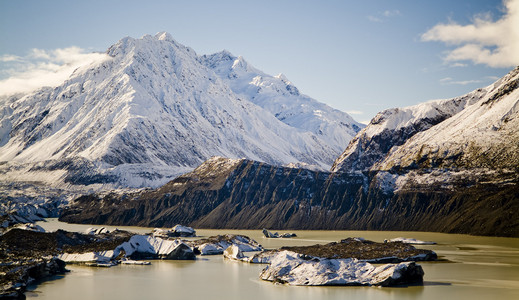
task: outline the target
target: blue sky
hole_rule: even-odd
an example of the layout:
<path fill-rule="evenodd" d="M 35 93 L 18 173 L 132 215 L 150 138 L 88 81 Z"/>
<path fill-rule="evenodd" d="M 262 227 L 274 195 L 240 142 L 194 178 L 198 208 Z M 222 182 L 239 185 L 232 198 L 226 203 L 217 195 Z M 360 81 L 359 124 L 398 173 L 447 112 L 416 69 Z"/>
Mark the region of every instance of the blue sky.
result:
<path fill-rule="evenodd" d="M 179 42 L 191 47 L 199 54 L 209 54 L 226 49 L 235 55 L 240 55 L 257 68 L 273 75 L 283 73 L 305 94 L 351 114 L 358 121 L 368 121 L 378 112 L 386 108 L 407 106 L 433 99 L 454 97 L 491 83 L 519 64 L 517 56 L 519 39 L 519 13 L 518 0 L 475 0 L 397 1 L 377 0 L 369 1 L 179 1 L 16 1 L 0 0 L 0 95 L 6 89 L 7 80 L 14 77 L 27 78 L 36 74 L 44 77 L 45 72 L 35 72 L 39 67 L 58 73 L 59 65 L 82 59 L 81 55 L 94 51 L 103 51 L 125 36 L 138 37 L 166 30 Z"/>

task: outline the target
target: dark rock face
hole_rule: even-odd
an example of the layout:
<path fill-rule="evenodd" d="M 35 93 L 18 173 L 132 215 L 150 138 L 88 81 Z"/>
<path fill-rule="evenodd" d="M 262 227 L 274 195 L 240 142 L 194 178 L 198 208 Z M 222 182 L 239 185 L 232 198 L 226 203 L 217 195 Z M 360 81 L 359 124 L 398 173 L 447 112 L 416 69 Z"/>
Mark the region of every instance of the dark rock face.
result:
<path fill-rule="evenodd" d="M 257 162 L 243 160 L 226 169 L 219 165 L 203 165 L 192 173 L 184 175 L 156 190 L 124 195 L 109 194 L 105 196 L 93 195 L 78 198 L 70 208 L 64 211 L 59 220 L 76 223 L 169 227 L 179 223 L 200 228 L 227 228 L 258 229 L 267 228 L 290 229 L 369 230 L 398 230 L 433 231 L 485 235 L 519 237 L 519 222 L 515 217 L 519 212 L 519 181 L 515 178 L 508 178 L 505 184 L 499 182 L 499 177 L 489 181 L 454 181 L 450 187 L 423 185 L 408 185 L 403 189 L 396 192 L 383 190 L 376 185 L 375 174 L 315 172 L 303 169 L 276 167 Z"/>
<path fill-rule="evenodd" d="M 201 228 L 295 228 L 312 229 L 344 228 L 342 222 L 336 222 L 333 217 L 343 213 L 360 214 L 364 207 L 352 206 L 366 182 L 363 175 L 344 175 L 337 177 L 327 172 L 317 172 L 301 169 L 277 167 L 253 161 L 242 161 L 229 172 L 220 176 L 212 176 L 210 180 L 198 174 L 187 174 L 176 179 L 158 190 L 122 196 L 113 194 L 102 197 L 94 195 L 79 198 L 71 208 L 63 212 L 60 221 L 100 224 L 131 224 L 145 226 L 169 227 L 178 223 Z"/>
<path fill-rule="evenodd" d="M 417 133 L 426 130 L 451 116 L 446 114 L 437 116 L 434 118 L 425 118 L 408 126 L 393 130 L 386 129 L 379 134 L 372 137 L 367 137 L 362 134 L 357 135 L 350 143 L 345 151 L 334 163 L 332 167 L 332 171 L 350 172 L 356 170 L 364 171 L 369 169 L 377 162 L 385 158 L 385 157 L 392 147 L 402 145 L 411 137 Z M 375 118 L 370 122 L 375 124 L 379 121 Z"/>

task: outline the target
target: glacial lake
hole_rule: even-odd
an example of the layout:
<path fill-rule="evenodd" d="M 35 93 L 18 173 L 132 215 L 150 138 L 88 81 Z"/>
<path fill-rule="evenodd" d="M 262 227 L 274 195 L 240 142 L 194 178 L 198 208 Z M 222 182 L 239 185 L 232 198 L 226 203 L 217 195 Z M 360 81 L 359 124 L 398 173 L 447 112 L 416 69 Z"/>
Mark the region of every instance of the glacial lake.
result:
<path fill-rule="evenodd" d="M 294 231 L 298 237 L 290 239 L 264 239 L 260 230 L 209 230 L 197 229 L 197 236 L 206 236 L 229 233 L 246 235 L 256 240 L 266 248 L 275 248 L 285 245 L 308 245 L 337 241 L 349 237 L 361 237 L 378 242 L 395 237 L 405 237 L 428 241 L 435 241 L 436 245 L 417 245 L 416 247 L 434 250 L 444 262 L 420 262 L 425 272 L 424 285 L 388 288 L 370 287 L 303 287 L 274 284 L 259 279 L 258 275 L 265 266 L 224 260 L 222 256 L 198 256 L 197 261 L 151 261 L 152 265 L 144 266 L 119 265 L 111 268 L 98 268 L 75 265 L 67 265 L 70 272 L 30 287 L 26 294 L 28 298 L 47 299 L 72 299 L 76 300 L 97 299 L 254 299 L 452 299 L 519 299 L 519 238 L 501 238 L 422 232 L 363 231 Z M 39 224 L 50 232 L 59 228 L 71 231 L 83 231 L 87 228 L 100 226 L 69 224 L 51 220 Z M 151 228 L 144 228 L 119 226 L 116 228 L 142 233 L 151 232 Z M 111 230 L 116 226 L 105 226 Z"/>

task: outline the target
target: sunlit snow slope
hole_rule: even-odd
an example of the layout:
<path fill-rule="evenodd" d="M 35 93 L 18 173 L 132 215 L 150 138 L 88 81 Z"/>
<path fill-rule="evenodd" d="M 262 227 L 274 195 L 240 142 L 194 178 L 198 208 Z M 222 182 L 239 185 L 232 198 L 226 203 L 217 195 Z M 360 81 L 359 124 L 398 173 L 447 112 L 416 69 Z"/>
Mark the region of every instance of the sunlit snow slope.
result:
<path fill-rule="evenodd" d="M 20 98 L 12 97 L 0 101 L 0 161 L 8 162 L 3 165 L 3 180 L 19 180 L 53 182 L 66 182 L 74 184 L 111 184 L 117 186 L 157 186 L 184 172 L 192 169 L 210 157 L 216 155 L 233 158 L 246 158 L 278 165 L 291 163 L 312 165 L 326 170 L 349 140 L 359 126 L 346 114 L 329 109 L 330 113 L 322 109 L 325 119 L 308 116 L 319 116 L 318 107 L 327 107 L 305 96 L 292 97 L 276 96 L 273 101 L 283 101 L 290 106 L 291 122 L 280 120 L 267 103 L 271 94 L 261 95 L 263 105 L 237 93 L 251 86 L 245 79 L 242 89 L 236 83 L 222 78 L 218 69 L 207 66 L 208 56 L 197 56 L 193 50 L 178 43 L 168 33 L 160 33 L 154 36 L 147 35 L 139 39 L 127 37 L 109 48 L 104 59 L 74 72 L 66 82 L 55 88 L 45 88 Z M 311 110 L 296 110 L 302 102 L 298 98 L 312 104 Z M 351 129 L 344 134 L 337 131 L 340 126 Z M 281 79 L 277 83 L 298 90 Z M 299 125 L 306 122 L 311 128 Z M 322 132 L 316 132 L 315 128 L 323 128 Z M 285 112 L 280 106 L 279 113 Z M 218 63 L 213 55 L 213 62 Z"/>

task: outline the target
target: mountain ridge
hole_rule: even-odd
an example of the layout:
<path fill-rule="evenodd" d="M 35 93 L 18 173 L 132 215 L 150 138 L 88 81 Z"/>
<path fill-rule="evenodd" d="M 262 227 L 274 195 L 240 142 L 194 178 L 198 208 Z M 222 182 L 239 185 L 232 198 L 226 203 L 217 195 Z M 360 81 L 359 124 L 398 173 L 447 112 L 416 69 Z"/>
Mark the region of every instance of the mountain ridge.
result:
<path fill-rule="evenodd" d="M 95 64 L 76 70 L 66 82 L 55 88 L 45 88 L 21 98 L 11 98 L 0 103 L 1 131 L 0 161 L 8 162 L 4 170 L 18 169 L 17 177 L 23 177 L 23 170 L 29 172 L 36 164 L 40 170 L 57 168 L 61 161 L 68 161 L 75 166 L 62 168 L 66 172 L 79 166 L 94 166 L 84 170 L 85 174 L 91 174 L 90 180 L 74 182 L 71 176 L 52 179 L 62 182 L 69 177 L 69 184 L 83 184 L 119 187 L 159 186 L 175 177 L 192 169 L 212 156 L 217 155 L 235 158 L 245 157 L 278 165 L 291 163 L 308 165 L 323 169 L 329 168 L 339 149 L 336 137 L 317 134 L 282 122 L 269 111 L 238 95 L 213 70 L 201 63 L 203 59 L 192 49 L 177 42 L 167 33 L 159 33 L 154 36 L 146 35 L 139 39 L 128 37 L 122 39 L 107 50 L 107 57 Z M 346 113 L 338 115 L 346 122 L 351 121 Z"/>

